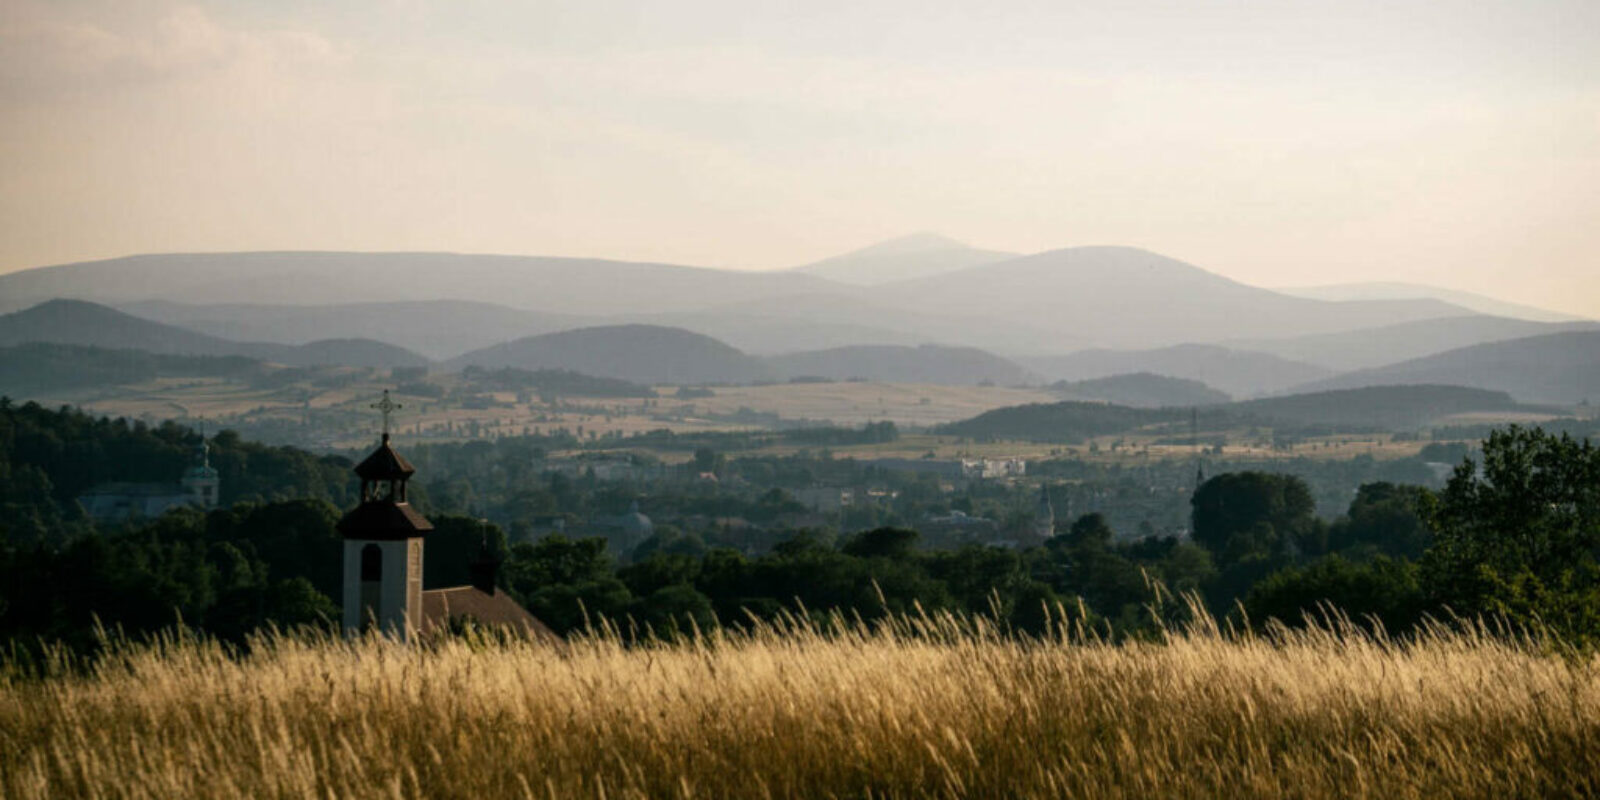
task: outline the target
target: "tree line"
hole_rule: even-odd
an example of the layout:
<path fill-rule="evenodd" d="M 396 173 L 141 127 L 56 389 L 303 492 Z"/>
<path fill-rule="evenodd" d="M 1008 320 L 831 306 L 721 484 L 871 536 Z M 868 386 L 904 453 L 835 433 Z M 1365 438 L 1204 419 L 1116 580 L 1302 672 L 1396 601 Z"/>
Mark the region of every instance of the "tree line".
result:
<path fill-rule="evenodd" d="M 1237 614 L 1257 625 L 1272 617 L 1292 624 L 1325 604 L 1402 632 L 1428 615 L 1491 614 L 1548 625 L 1573 643 L 1590 643 L 1600 631 L 1600 453 L 1586 440 L 1515 427 L 1491 433 L 1477 461 L 1464 460 L 1441 491 L 1387 482 L 1364 484 L 1339 518 L 1325 523 L 1304 480 L 1292 475 L 1247 470 L 1215 475 L 1192 494 L 1190 537 L 1121 537 L 1099 512 L 1062 519 L 1051 537 L 1033 546 L 1006 548 L 975 544 L 931 549 L 912 525 L 888 524 L 845 535 L 828 528 L 788 530 L 767 546 L 752 549 L 731 533 L 687 532 L 663 525 L 622 564 L 599 538 L 553 535 L 531 540 L 463 511 L 432 511 L 425 581 L 430 587 L 467 583 L 467 566 L 485 536 L 502 559 L 501 586 L 553 628 L 569 632 L 602 615 L 660 633 L 794 613 L 844 612 L 870 617 L 914 609 L 996 614 L 1018 631 L 1040 631 L 1048 609 L 1065 609 L 1112 635 L 1138 635 L 1155 624 L 1151 599 L 1190 591 L 1218 615 Z M 189 508 L 151 520 L 97 528 L 71 502 L 90 483 L 181 471 L 199 442 L 193 431 L 0 402 L 0 502 L 5 510 L 0 551 L 0 638 L 24 645 L 44 638 L 90 648 L 96 621 L 137 634 L 178 622 L 233 639 L 264 623 L 296 624 L 334 617 L 342 553 L 334 524 L 351 502 L 349 459 L 257 445 L 224 434 L 215 437 L 212 459 L 224 471 L 225 506 L 206 514 Z M 532 458 L 520 480 L 536 506 L 611 505 L 627 500 L 625 488 L 538 471 Z M 740 513 L 781 515 L 795 510 L 782 490 L 766 489 L 747 501 L 689 492 L 671 501 L 686 506 L 740 503 Z"/>

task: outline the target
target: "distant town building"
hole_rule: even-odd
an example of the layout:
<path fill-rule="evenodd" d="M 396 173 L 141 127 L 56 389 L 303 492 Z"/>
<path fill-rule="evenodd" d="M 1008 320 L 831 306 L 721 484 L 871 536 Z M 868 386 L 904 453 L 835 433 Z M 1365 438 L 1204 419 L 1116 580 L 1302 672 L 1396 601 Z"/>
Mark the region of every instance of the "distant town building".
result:
<path fill-rule="evenodd" d="M 78 501 L 90 517 L 100 522 L 113 522 L 131 519 L 155 518 L 175 508 L 190 507 L 209 510 L 217 506 L 220 489 L 220 475 L 209 463 L 209 447 L 203 436 L 195 452 L 194 462 L 187 468 L 176 483 L 111 482 L 95 485 L 78 497 Z"/>
<path fill-rule="evenodd" d="M 964 459 L 961 463 L 962 476 L 971 479 L 993 479 L 1024 476 L 1026 472 L 1026 461 L 1018 457 L 995 459 Z"/>

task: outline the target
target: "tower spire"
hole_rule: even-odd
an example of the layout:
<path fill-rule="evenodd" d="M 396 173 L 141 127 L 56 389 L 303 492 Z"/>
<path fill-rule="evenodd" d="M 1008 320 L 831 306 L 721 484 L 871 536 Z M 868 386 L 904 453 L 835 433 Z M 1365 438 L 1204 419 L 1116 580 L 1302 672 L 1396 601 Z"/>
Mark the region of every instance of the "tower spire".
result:
<path fill-rule="evenodd" d="M 382 442 L 387 443 L 390 438 L 390 423 L 392 413 L 404 407 L 400 404 L 396 403 L 391 399 L 389 390 L 385 389 L 380 400 L 369 407 L 380 411 L 382 418 Z"/>

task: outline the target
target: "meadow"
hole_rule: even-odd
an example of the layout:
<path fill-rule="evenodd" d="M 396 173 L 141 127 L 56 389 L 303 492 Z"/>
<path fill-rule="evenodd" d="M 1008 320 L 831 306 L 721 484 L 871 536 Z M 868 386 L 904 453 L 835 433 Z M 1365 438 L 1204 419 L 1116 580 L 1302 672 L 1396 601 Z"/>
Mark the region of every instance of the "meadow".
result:
<path fill-rule="evenodd" d="M 786 624 L 638 645 L 611 631 L 554 645 L 468 636 L 420 646 L 301 633 L 259 636 L 245 655 L 191 636 L 115 646 L 94 664 L 75 664 L 59 653 L 44 666 L 9 667 L 0 680 L 0 795 L 11 798 L 112 797 L 1367 797 L 1399 798 L 1593 795 L 1600 786 L 1600 659 L 1558 655 L 1538 638 L 1498 636 L 1480 626 L 1435 626 L 1405 641 L 1368 633 L 1336 617 L 1302 631 L 1230 632 L 1205 619 L 1144 641 L 1110 642 L 1066 625 L 1044 639 L 1012 638 L 982 620 L 920 617 L 882 623 Z"/>

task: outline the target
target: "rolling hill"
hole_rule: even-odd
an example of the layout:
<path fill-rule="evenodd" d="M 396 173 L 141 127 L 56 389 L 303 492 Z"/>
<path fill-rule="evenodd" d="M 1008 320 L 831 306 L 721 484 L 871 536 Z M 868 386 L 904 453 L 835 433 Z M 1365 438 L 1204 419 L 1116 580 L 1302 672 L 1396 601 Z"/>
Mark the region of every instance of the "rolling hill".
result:
<path fill-rule="evenodd" d="M 1226 394 L 1210 387 L 1200 381 L 1170 377 L 1146 372 L 1139 372 L 1073 382 L 1061 381 L 1049 387 L 1068 399 L 1104 402 L 1139 408 L 1183 407 L 1216 405 L 1229 402 L 1231 398 Z"/>
<path fill-rule="evenodd" d="M 1031 404 L 994 409 L 969 419 L 948 424 L 937 429 L 940 434 L 981 438 L 1015 439 L 1042 442 L 1077 443 L 1096 436 L 1113 435 L 1159 423 L 1187 426 L 1191 413 L 1188 409 L 1143 409 L 1098 402 L 1065 401 L 1056 403 Z M 1207 411 L 1208 422 L 1220 412 Z"/>
<path fill-rule="evenodd" d="M 1565 331 L 1600 330 L 1600 322 L 1547 323 L 1500 317 L 1475 315 L 1423 320 L 1352 331 L 1296 337 L 1240 341 L 1232 343 L 1242 348 L 1274 354 L 1288 359 L 1323 366 L 1339 372 L 1378 367 L 1472 345 Z"/>
<path fill-rule="evenodd" d="M 1084 338 L 1102 347 L 1151 348 L 1186 342 L 1214 342 L 1227 339 L 1278 337 L 1342 331 L 1415 320 L 1460 315 L 1463 310 L 1436 300 L 1332 302 L 1297 298 L 1246 285 L 1163 255 L 1128 247 L 1080 247 L 1051 251 L 935 276 L 869 287 L 869 297 L 880 304 L 935 314 L 966 316 L 980 310 L 996 325 L 1028 324 L 1062 336 Z M 1046 341 L 1037 353 L 1062 352 L 1065 348 Z M 944 341 L 961 341 L 946 335 Z"/>
<path fill-rule="evenodd" d="M 367 339 L 326 340 L 296 346 L 257 342 L 237 342 L 137 317 L 96 303 L 73 300 L 51 300 L 30 308 L 0 316 L 0 347 L 34 342 L 142 351 L 159 355 L 214 356 L 240 356 L 292 366 L 332 365 L 382 368 L 427 365 L 428 359 L 399 347 Z"/>
<path fill-rule="evenodd" d="M 881 382 L 969 385 L 985 382 L 1001 385 L 1015 385 L 1028 381 L 1032 376 L 1024 367 L 980 349 L 926 344 L 916 347 L 894 346 L 855 346 L 766 357 L 765 361 L 774 376 L 783 379 L 808 376 L 840 380 L 855 378 Z"/>
<path fill-rule="evenodd" d="M 1361 370 L 1306 384 L 1298 391 L 1308 391 L 1402 384 L 1445 384 L 1506 392 L 1519 401 L 1533 403 L 1570 404 L 1600 398 L 1600 331 L 1570 331 L 1470 346 L 1373 369 Z"/>
<path fill-rule="evenodd" d="M 1233 404 L 1228 408 L 1244 417 L 1337 429 L 1417 430 L 1449 415 L 1480 412 L 1557 413 L 1555 409 L 1522 405 L 1506 393 L 1459 386 L 1418 384 L 1370 386 L 1362 388 L 1301 393 L 1282 397 L 1260 399 Z"/>
<path fill-rule="evenodd" d="M 592 327 L 522 338 L 467 353 L 446 363 L 450 369 L 478 366 L 488 368 L 513 367 L 526 370 L 561 369 L 643 383 L 667 383 L 682 384 L 747 382 L 767 377 L 767 367 L 759 360 L 713 338 L 682 329 L 645 325 L 621 325 Z"/>
<path fill-rule="evenodd" d="M 527 311 L 491 303 L 445 300 L 298 306 L 228 303 L 211 306 L 161 301 L 147 301 L 118 305 L 119 310 L 141 317 L 235 341 L 254 341 L 297 345 L 319 340 L 362 338 L 388 342 L 439 360 L 507 340 L 597 324 L 591 318 L 574 315 Z"/>
<path fill-rule="evenodd" d="M 1475 412 L 1508 412 L 1557 415 L 1558 409 L 1520 404 L 1506 393 L 1461 387 L 1420 385 L 1416 386 L 1379 386 L 1351 390 L 1323 391 L 1199 408 L 1195 413 L 1201 432 L 1256 425 L 1306 433 L 1320 433 L 1345 430 L 1416 430 L 1451 415 Z M 1188 436 L 1191 412 L 1183 408 L 1137 408 L 1107 403 L 1069 401 L 999 408 L 940 428 L 942 434 L 974 437 L 1074 443 L 1090 437 L 1116 435 L 1138 430 L 1169 436 Z"/>
<path fill-rule="evenodd" d="M 200 355 L 240 355 L 239 343 L 172 326 L 143 319 L 94 303 L 75 300 L 56 299 L 19 311 L 0 315 L 0 347 L 33 342 L 141 350 L 157 354 Z"/>
<path fill-rule="evenodd" d="M 1051 379 L 1074 382 L 1140 372 L 1197 381 L 1235 397 L 1246 397 L 1278 391 L 1333 375 L 1332 370 L 1264 353 L 1233 349 L 1212 345 L 1187 344 L 1147 350 L 1090 349 L 1059 356 L 1024 358 L 1021 363 Z"/>

